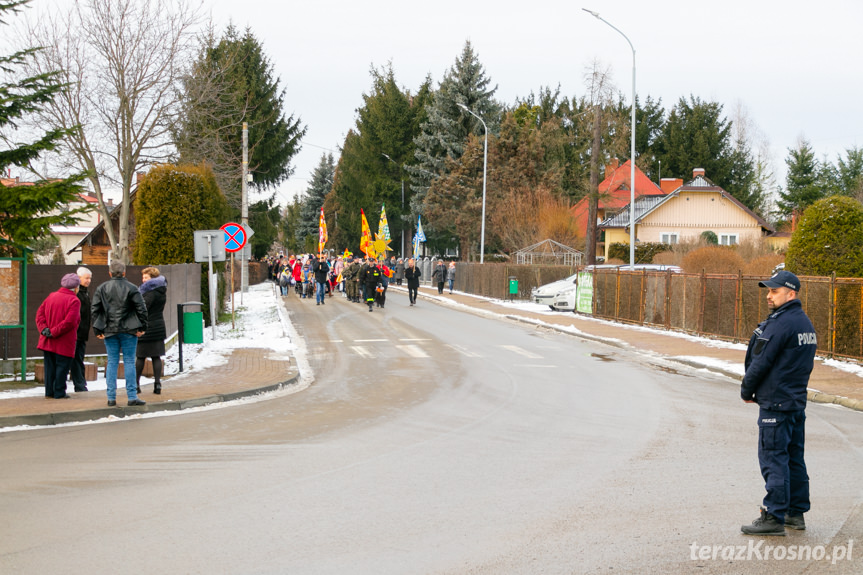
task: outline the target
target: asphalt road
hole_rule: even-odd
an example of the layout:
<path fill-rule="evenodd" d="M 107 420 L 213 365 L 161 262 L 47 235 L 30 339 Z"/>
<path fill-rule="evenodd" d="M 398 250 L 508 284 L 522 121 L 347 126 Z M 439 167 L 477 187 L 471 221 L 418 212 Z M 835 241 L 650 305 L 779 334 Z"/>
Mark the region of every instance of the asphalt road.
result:
<path fill-rule="evenodd" d="M 808 530 L 780 538 L 749 538 L 738 529 L 755 518 L 764 491 L 756 459 L 756 408 L 741 402 L 731 382 L 535 327 L 468 314 L 424 301 L 408 308 L 406 295 L 393 293 L 384 311 L 332 298 L 322 307 L 292 297 L 287 304 L 293 323 L 304 337 L 316 381 L 307 391 L 252 404 L 181 416 L 0 434 L 0 573 L 489 573 L 863 573 L 863 414 L 820 405 L 808 408 L 807 447 L 814 509 L 807 515 Z M 788 559 L 792 546 L 825 547 L 822 560 Z M 766 545 L 783 545 L 783 559 L 764 558 Z M 853 538 L 850 560 L 838 556 Z"/>

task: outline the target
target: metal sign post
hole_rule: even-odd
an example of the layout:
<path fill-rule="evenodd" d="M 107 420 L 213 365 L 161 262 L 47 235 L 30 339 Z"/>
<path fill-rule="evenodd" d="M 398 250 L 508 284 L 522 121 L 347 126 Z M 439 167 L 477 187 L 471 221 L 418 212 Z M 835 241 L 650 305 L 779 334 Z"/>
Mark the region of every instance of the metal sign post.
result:
<path fill-rule="evenodd" d="M 217 294 L 216 285 L 216 277 L 214 273 L 213 262 L 225 261 L 226 255 L 224 243 L 222 239 L 225 233 L 221 230 L 197 230 L 194 232 L 195 246 L 195 261 L 200 263 L 207 262 L 209 266 L 208 280 L 212 334 L 214 340 L 216 336 L 215 328 L 217 319 L 215 311 Z"/>
<path fill-rule="evenodd" d="M 240 252 L 241 267 L 243 271 L 241 273 L 245 272 L 245 261 L 243 256 L 244 248 L 248 246 L 248 240 L 254 232 L 236 223 L 230 222 L 223 225 L 221 229 L 224 233 L 225 250 L 232 253 L 231 280 L 232 278 L 232 327 L 233 325 L 233 309 L 234 287 L 233 283 L 234 265 L 234 253 Z M 241 276 L 241 305 L 242 303 L 242 294 L 247 288 Z"/>

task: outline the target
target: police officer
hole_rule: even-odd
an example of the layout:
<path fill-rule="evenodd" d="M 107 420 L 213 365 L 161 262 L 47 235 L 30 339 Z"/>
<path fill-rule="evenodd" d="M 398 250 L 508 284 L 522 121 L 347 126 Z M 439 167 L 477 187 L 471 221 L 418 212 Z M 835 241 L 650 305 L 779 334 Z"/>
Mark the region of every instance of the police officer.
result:
<path fill-rule="evenodd" d="M 817 346 L 815 331 L 797 296 L 800 290 L 800 281 L 794 274 L 783 270 L 758 285 L 769 289 L 766 297 L 770 314 L 755 330 L 750 339 L 745 359 L 745 373 L 741 387 L 741 397 L 745 402 L 759 404 L 759 462 L 767 493 L 764 498 L 760 517 L 741 527 L 742 532 L 751 535 L 785 535 L 785 527 L 798 530 L 806 529 L 803 514 L 810 509 L 808 476 L 804 459 L 805 413 L 809 377 L 813 367 Z"/>

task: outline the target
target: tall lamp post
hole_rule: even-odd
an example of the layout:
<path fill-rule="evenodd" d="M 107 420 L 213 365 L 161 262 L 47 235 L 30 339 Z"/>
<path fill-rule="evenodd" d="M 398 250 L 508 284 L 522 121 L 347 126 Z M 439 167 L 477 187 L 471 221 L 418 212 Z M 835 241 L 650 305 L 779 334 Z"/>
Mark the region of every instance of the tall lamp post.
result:
<path fill-rule="evenodd" d="M 631 166 L 630 189 L 631 194 L 630 209 L 630 269 L 634 271 L 635 259 L 635 218 L 634 214 L 635 206 L 635 164 L 636 110 L 636 70 L 635 49 L 632 43 L 626 35 L 616 27 L 604 19 L 596 12 L 583 8 L 584 11 L 590 14 L 610 27 L 620 34 L 628 43 L 632 51 L 632 100 L 631 123 L 631 153 L 630 160 Z"/>
<path fill-rule="evenodd" d="M 404 221 L 405 223 L 404 214 L 404 179 L 402 173 L 401 182 L 401 204 L 402 212 L 401 217 L 402 221 L 401 228 L 401 249 L 400 254 L 402 258 L 405 258 L 404 230 Z M 381 153 L 384 157 L 395 164 L 402 170 L 403 166 L 399 164 L 388 155 L 385 153 Z"/>
<path fill-rule="evenodd" d="M 481 230 L 480 263 L 484 264 L 484 246 L 485 224 L 486 198 L 487 151 L 488 135 L 487 125 L 480 116 L 475 113 L 462 103 L 458 103 L 457 105 L 478 119 L 483 125 L 485 133 L 483 172 L 483 182 Z"/>

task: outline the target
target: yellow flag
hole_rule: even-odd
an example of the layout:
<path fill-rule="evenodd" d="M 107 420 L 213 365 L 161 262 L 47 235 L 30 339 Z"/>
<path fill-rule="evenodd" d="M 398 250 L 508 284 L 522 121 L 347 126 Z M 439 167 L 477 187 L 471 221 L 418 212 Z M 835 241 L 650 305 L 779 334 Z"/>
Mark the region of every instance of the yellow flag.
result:
<path fill-rule="evenodd" d="M 324 215 L 324 210 L 322 206 L 321 209 L 319 223 L 319 248 L 318 253 L 321 254 L 326 243 L 328 238 L 326 223 Z"/>
<path fill-rule="evenodd" d="M 360 250 L 368 257 L 376 257 L 376 253 L 372 241 L 369 225 L 363 210 L 361 208 L 361 231 Z"/>

